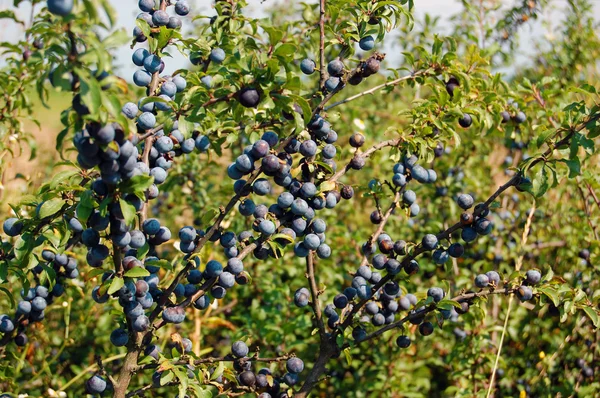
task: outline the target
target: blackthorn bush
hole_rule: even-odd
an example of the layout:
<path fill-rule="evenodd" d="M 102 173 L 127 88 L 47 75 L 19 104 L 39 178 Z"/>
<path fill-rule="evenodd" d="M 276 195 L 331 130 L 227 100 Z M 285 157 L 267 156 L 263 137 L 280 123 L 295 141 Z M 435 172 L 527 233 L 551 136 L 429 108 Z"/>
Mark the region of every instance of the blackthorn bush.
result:
<path fill-rule="evenodd" d="M 50 396 L 111 395 L 118 398 L 137 396 L 240 396 L 279 397 L 388 395 L 392 390 L 411 395 L 557 395 L 569 391 L 584 396 L 598 396 L 596 330 L 599 324 L 596 268 L 597 182 L 594 176 L 599 119 L 595 67 L 599 45 L 587 0 L 570 1 L 563 34 L 509 80 L 494 71 L 511 65 L 520 26 L 541 16 L 548 2 L 522 2 L 510 7 L 466 3 L 449 37 L 441 37 L 432 17 L 414 25 L 417 5 L 410 1 L 349 2 L 330 0 L 265 8 L 268 18 L 256 19 L 244 14 L 245 1 L 216 1 L 209 17 L 186 1 L 141 0 L 131 36 L 114 29 L 115 11 L 106 2 L 51 0 L 25 24 L 10 10 L 2 15 L 22 25 L 26 33 L 18 45 L 1 43 L 4 55 L 0 125 L 2 159 L 15 159 L 25 146 L 35 155 L 35 139 L 25 131 L 28 120 L 47 117 L 32 106 L 61 94 L 70 106 L 57 117 L 63 127 L 57 138 L 61 169 L 45 184 L 20 174 L 29 194 L 0 199 L 6 212 L 0 249 L 0 286 L 7 308 L 0 317 L 0 355 L 19 365 L 3 367 L 2 389 L 15 394 Z M 134 69 L 131 86 L 115 74 L 112 53 L 129 41 Z M 393 28 L 404 38 L 389 56 L 382 52 Z M 171 56 L 177 51 L 190 60 L 178 70 Z M 11 167 L 1 167 L 4 185 Z M 385 368 L 385 383 L 375 374 Z M 376 353 L 359 346 L 380 346 Z"/>

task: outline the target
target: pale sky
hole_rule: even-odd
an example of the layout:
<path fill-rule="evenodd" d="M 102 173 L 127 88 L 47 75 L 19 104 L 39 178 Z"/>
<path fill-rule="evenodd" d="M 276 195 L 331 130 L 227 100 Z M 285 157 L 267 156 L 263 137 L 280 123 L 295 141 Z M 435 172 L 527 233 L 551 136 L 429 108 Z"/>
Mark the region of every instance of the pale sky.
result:
<path fill-rule="evenodd" d="M 456 0 L 416 0 L 415 7 L 418 17 L 428 13 L 435 16 L 440 16 L 443 23 L 448 17 L 457 13 L 461 8 L 460 2 Z M 136 0 L 110 0 L 118 11 L 117 27 L 123 27 L 130 33 L 135 25 L 135 17 L 139 12 Z M 127 45 L 116 51 L 116 73 L 129 80 L 136 68 L 131 62 L 131 51 Z M 521 32 L 521 41 L 520 52 L 527 54 L 532 50 L 533 38 L 543 36 L 547 31 L 537 22 L 531 25 L 527 25 Z M 188 0 L 192 7 L 190 15 L 182 18 L 184 29 L 187 23 L 193 18 L 193 14 L 211 15 L 212 0 Z M 12 24 L 5 20 L 0 20 L 0 41 L 15 41 L 22 35 L 22 31 L 18 25 Z M 249 6 L 246 10 L 251 16 L 262 16 L 264 12 L 272 3 L 286 0 L 249 0 Z M 188 64 L 182 55 L 169 60 L 164 73 L 169 73 Z M 565 0 L 558 0 L 553 2 L 555 11 L 548 11 L 544 12 L 546 19 L 553 20 L 560 16 L 560 10 L 566 2 Z M 23 1 L 16 11 L 18 16 L 27 21 L 31 10 L 31 3 Z M 0 10 L 13 9 L 13 0 L 0 0 Z M 598 0 L 594 0 L 594 14 L 597 20 L 600 20 L 600 4 Z M 0 66 L 2 61 L 0 55 Z M 519 63 L 519 56 L 516 61 Z"/>

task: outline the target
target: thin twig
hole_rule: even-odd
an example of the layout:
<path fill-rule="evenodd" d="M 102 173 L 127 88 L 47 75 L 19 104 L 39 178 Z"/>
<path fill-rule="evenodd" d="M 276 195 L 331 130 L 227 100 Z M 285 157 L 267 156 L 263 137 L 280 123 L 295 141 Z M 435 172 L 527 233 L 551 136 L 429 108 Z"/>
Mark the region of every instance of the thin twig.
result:
<path fill-rule="evenodd" d="M 309 281 L 309 286 L 311 294 L 312 299 L 310 305 L 313 310 L 321 338 L 324 339 L 326 334 L 326 332 L 322 317 L 319 298 L 319 293 L 315 278 L 314 263 L 314 251 L 311 250 L 306 258 L 306 275 Z"/>
<path fill-rule="evenodd" d="M 386 87 L 395 86 L 407 80 L 413 79 L 419 76 L 427 75 L 427 73 L 431 70 L 427 69 L 428 70 L 418 71 L 409 75 L 393 80 L 384 83 L 362 92 L 349 97 L 343 100 L 334 103 L 324 108 L 325 111 L 335 107 L 352 101 L 375 92 Z"/>
<path fill-rule="evenodd" d="M 594 190 L 590 184 L 586 182 L 586 185 L 589 192 L 593 198 L 598 208 L 600 209 L 600 201 L 597 196 Z"/>
<path fill-rule="evenodd" d="M 323 87 L 327 78 L 327 72 L 325 62 L 325 12 L 326 0 L 320 0 L 320 7 L 319 28 L 320 34 L 319 61 L 320 83 L 319 89 Z"/>
<path fill-rule="evenodd" d="M 586 220 L 591 229 L 594 236 L 595 240 L 598 240 L 598 236 L 596 231 L 596 227 L 593 222 L 591 216 L 591 212 L 589 208 L 587 198 L 583 189 L 581 186 L 581 184 L 578 180 L 577 183 L 578 192 L 579 192 L 582 199 L 584 210 Z"/>

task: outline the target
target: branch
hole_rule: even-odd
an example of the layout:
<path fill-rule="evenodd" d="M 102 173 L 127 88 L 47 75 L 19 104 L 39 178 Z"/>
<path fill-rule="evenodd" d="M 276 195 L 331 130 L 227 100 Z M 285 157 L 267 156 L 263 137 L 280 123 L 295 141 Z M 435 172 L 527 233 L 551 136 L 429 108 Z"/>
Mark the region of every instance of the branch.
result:
<path fill-rule="evenodd" d="M 379 223 L 377 228 L 373 234 L 372 234 L 367 242 L 368 244 L 373 245 L 375 241 L 382 233 L 390 217 L 393 213 L 396 208 L 397 208 L 400 201 L 401 195 L 404 190 L 404 186 L 400 191 L 396 192 L 393 201 L 390 205 L 388 209 L 382 217 L 382 221 Z M 360 265 L 366 265 L 368 261 L 367 256 L 363 256 L 363 260 L 362 260 Z"/>
<path fill-rule="evenodd" d="M 596 227 L 593 222 L 591 216 L 591 212 L 588 205 L 588 200 L 582 187 L 580 181 L 576 181 L 578 182 L 577 187 L 579 192 L 582 199 L 584 209 L 583 209 L 586 217 L 585 217 L 592 231 L 595 240 L 598 240 L 598 236 L 596 231 Z"/>
<path fill-rule="evenodd" d="M 331 99 L 336 93 L 343 89 L 348 81 L 352 79 L 355 75 L 362 74 L 365 61 L 359 65 L 340 79 L 340 82 L 336 88 L 328 93 L 322 100 L 319 104 L 313 111 L 312 118 L 317 114 L 323 110 L 325 106 Z M 385 58 L 385 54 L 375 53 L 368 59 L 374 59 L 380 61 Z"/>
<path fill-rule="evenodd" d="M 393 139 L 384 141 L 374 145 L 365 151 L 361 153 L 356 152 L 355 157 L 361 157 L 368 158 L 377 151 L 386 147 L 396 147 L 400 145 L 404 140 L 402 137 L 397 139 Z M 327 180 L 334 182 L 338 180 L 344 175 L 351 169 L 350 165 L 350 161 L 345 167 L 337 172 L 330 178 Z"/>
<path fill-rule="evenodd" d="M 389 330 L 401 327 L 406 322 L 420 317 L 436 310 L 436 305 L 432 303 L 432 305 L 410 313 L 400 320 L 387 325 L 368 335 L 365 339 L 352 344 L 347 342 L 341 348 L 342 350 L 353 345 L 358 345 L 377 337 Z M 485 289 L 479 292 L 465 294 L 454 297 L 452 300 L 459 302 L 467 302 L 475 298 L 484 297 L 491 295 L 502 294 L 506 295 L 513 294 L 518 288 L 513 288 L 493 289 Z"/>
<path fill-rule="evenodd" d="M 310 304 L 314 312 L 321 339 L 323 341 L 326 337 L 326 332 L 322 317 L 319 298 L 319 293 L 315 278 L 314 265 L 314 251 L 311 250 L 306 258 L 306 276 L 309 281 L 309 286 L 311 294 L 312 299 Z"/>
<path fill-rule="evenodd" d="M 320 0 L 320 15 L 319 19 L 320 41 L 319 53 L 320 57 L 319 62 L 320 79 L 320 83 L 319 88 L 321 89 L 324 85 L 327 78 L 327 72 L 325 62 L 325 8 L 326 0 Z"/>
<path fill-rule="evenodd" d="M 155 386 L 154 384 L 150 384 L 140 388 L 136 390 L 126 394 L 125 398 L 129 398 L 137 396 L 143 396 L 146 391 L 156 388 L 160 388 L 162 387 L 178 385 L 179 381 L 175 380 L 177 381 L 172 381 L 162 386 Z"/>
<path fill-rule="evenodd" d="M 600 201 L 597 196 L 594 190 L 590 184 L 586 182 L 586 185 L 589 192 L 593 198 L 598 208 L 600 209 Z"/>
<path fill-rule="evenodd" d="M 184 257 L 184 261 L 186 261 L 195 253 L 200 251 L 219 228 L 226 215 L 232 210 L 235 205 L 242 197 L 243 187 L 239 193 L 235 194 L 228 203 L 225 208 L 221 208 L 220 214 L 203 237 L 199 239 L 195 249 Z M 178 284 L 196 264 L 192 261 L 188 261 L 186 265 L 176 276 L 169 287 L 164 292 L 158 302 L 156 307 L 149 318 L 151 322 L 156 318 L 166 303 L 169 297 L 173 292 Z M 262 169 L 260 167 L 251 174 L 246 183 L 246 185 L 251 185 L 260 174 Z"/>
<path fill-rule="evenodd" d="M 212 357 L 202 358 L 191 361 L 187 358 L 172 362 L 173 365 L 187 365 L 192 363 L 195 366 L 203 364 L 211 364 L 223 362 L 233 362 L 238 361 L 244 363 L 250 362 L 273 363 L 277 363 L 286 361 L 293 356 L 288 354 L 278 357 L 260 357 L 256 354 L 255 356 L 243 358 L 235 358 L 229 355 L 221 357 Z M 160 366 L 160 363 L 156 362 L 140 366 L 135 371 L 139 371 L 156 368 Z"/>
<path fill-rule="evenodd" d="M 374 285 L 371 292 L 371 295 L 357 303 L 348 314 L 346 318 L 336 332 L 339 333 L 348 327 L 352 321 L 354 316 L 373 296 L 383 285 L 393 278 L 393 275 L 388 274 L 382 278 L 380 282 Z M 510 187 L 516 184 L 519 179 L 519 174 L 515 174 L 509 181 L 497 189 L 483 205 L 473 211 L 473 218 L 477 216 L 485 209 L 503 192 Z M 400 265 L 404 267 L 415 258 L 426 251 L 420 243 L 415 248 L 412 254 L 405 256 Z M 449 238 L 452 233 L 462 228 L 462 224 L 458 221 L 457 223 L 436 235 L 439 241 Z"/>
<path fill-rule="evenodd" d="M 362 92 L 354 95 L 345 99 L 334 103 L 324 108 L 325 111 L 335 107 L 349 102 L 375 92 L 381 89 L 388 87 L 395 86 L 399 84 L 404 81 L 416 78 L 417 77 L 426 75 L 432 70 L 426 69 L 427 70 L 417 71 L 409 75 L 384 83 Z"/>

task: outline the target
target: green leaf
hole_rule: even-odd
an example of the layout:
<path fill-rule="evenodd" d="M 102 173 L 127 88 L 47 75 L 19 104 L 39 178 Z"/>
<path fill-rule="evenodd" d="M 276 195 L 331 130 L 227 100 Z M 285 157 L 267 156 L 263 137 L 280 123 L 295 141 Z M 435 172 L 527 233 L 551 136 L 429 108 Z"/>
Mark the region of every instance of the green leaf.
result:
<path fill-rule="evenodd" d="M 142 175 L 137 175 L 126 181 L 125 181 L 119 185 L 119 189 L 125 193 L 143 193 L 153 184 L 154 180 L 152 176 Z"/>
<path fill-rule="evenodd" d="M 164 371 L 160 378 L 160 385 L 163 386 L 167 384 L 173 380 L 175 376 L 175 374 L 174 373 L 170 371 L 166 371 L 165 373 Z"/>
<path fill-rule="evenodd" d="M 94 202 L 91 190 L 87 190 L 80 196 L 80 201 L 77 206 L 76 210 L 77 218 L 82 222 L 86 222 L 89 217 L 92 213 L 94 209 Z"/>
<path fill-rule="evenodd" d="M 271 239 L 275 240 L 279 239 L 284 240 L 290 243 L 292 243 L 295 241 L 289 235 L 280 233 L 279 234 L 275 234 L 271 236 Z"/>
<path fill-rule="evenodd" d="M 124 219 L 127 225 L 131 225 L 131 224 L 134 220 L 136 216 L 136 210 L 134 206 L 125 200 L 123 199 L 119 199 L 119 204 L 124 217 Z"/>
<path fill-rule="evenodd" d="M 596 328 L 600 327 L 598 312 L 592 307 L 588 306 L 584 306 L 582 309 L 584 310 L 593 323 Z"/>
<path fill-rule="evenodd" d="M 568 178 L 570 179 L 580 175 L 581 173 L 581 166 L 579 158 L 576 155 L 574 158 L 570 159 L 561 159 L 560 161 L 565 163 L 569 169 L 569 173 Z"/>
<path fill-rule="evenodd" d="M 319 187 L 319 189 L 321 192 L 325 192 L 333 190 L 336 188 L 336 183 L 332 181 L 325 181 L 327 182 L 323 182 Z"/>
<path fill-rule="evenodd" d="M 281 56 L 285 58 L 292 56 L 296 51 L 297 49 L 295 45 L 290 43 L 286 43 L 277 46 L 273 54 L 276 56 Z"/>
<path fill-rule="evenodd" d="M 111 295 L 116 292 L 124 286 L 124 279 L 120 277 L 115 277 L 112 282 L 107 292 L 110 296 Z"/>
<path fill-rule="evenodd" d="M 560 302 L 559 294 L 558 293 L 554 288 L 548 287 L 541 287 L 537 289 L 537 290 L 541 292 L 549 298 L 550 298 L 555 306 L 559 306 Z"/>
<path fill-rule="evenodd" d="M 151 30 L 149 24 L 145 21 L 139 18 L 135 20 L 135 22 L 138 27 L 139 27 L 146 37 L 149 37 L 151 33 Z"/>
<path fill-rule="evenodd" d="M 544 195 L 544 193 L 548 190 L 549 186 L 548 177 L 546 169 L 546 165 L 543 165 L 540 169 L 536 174 L 532 182 L 532 193 L 534 197 L 538 198 Z"/>
<path fill-rule="evenodd" d="M 219 362 L 219 364 L 216 369 L 215 369 L 211 375 L 210 380 L 215 380 L 220 377 L 223 373 L 225 369 L 225 367 L 224 362 Z"/>
<path fill-rule="evenodd" d="M 124 274 L 124 277 L 129 277 L 133 278 L 138 277 L 145 277 L 150 275 L 150 272 L 146 269 L 142 267 L 134 267 L 128 271 Z"/>
<path fill-rule="evenodd" d="M 60 211 L 64 204 L 65 204 L 65 200 L 58 198 L 54 198 L 43 202 L 38 211 L 38 216 L 42 219 L 53 215 Z"/>
<path fill-rule="evenodd" d="M 173 268 L 172 264 L 167 260 L 163 260 L 156 260 L 148 261 L 145 263 L 146 265 L 157 266 L 161 268 L 163 268 L 167 270 L 172 270 Z"/>
<path fill-rule="evenodd" d="M 209 390 L 203 389 L 199 391 L 198 392 L 198 398 L 212 398 L 213 396 L 212 392 Z"/>
<path fill-rule="evenodd" d="M 204 214 L 201 219 L 201 224 L 204 225 L 208 224 L 219 212 L 215 209 L 208 209 Z"/>
<path fill-rule="evenodd" d="M 302 114 L 305 124 L 309 124 L 312 114 L 312 110 L 308 101 L 302 97 L 301 96 L 293 95 L 288 96 L 302 109 Z"/>
<path fill-rule="evenodd" d="M 451 309 L 452 307 L 459 308 L 459 309 L 462 308 L 460 303 L 454 300 L 447 299 L 443 299 L 445 300 L 441 300 L 437 305 L 437 308 L 444 309 Z"/>
<path fill-rule="evenodd" d="M 0 291 L 4 292 L 8 298 L 11 304 L 11 309 L 14 308 L 15 308 L 16 304 L 12 294 L 11 294 L 9 290 L 3 287 L 0 287 Z"/>
<path fill-rule="evenodd" d="M 136 254 L 136 258 L 140 259 L 138 260 L 143 260 L 146 256 L 149 251 L 149 245 L 147 241 L 142 247 L 137 250 Z"/>
<path fill-rule="evenodd" d="M 82 77 L 80 83 L 80 92 L 82 100 L 89 109 L 91 115 L 97 115 L 99 111 L 101 104 L 101 89 L 99 84 L 95 77 L 87 78 Z"/>
<path fill-rule="evenodd" d="M 64 181 L 80 173 L 76 170 L 66 170 L 61 172 L 60 172 L 53 177 L 50 183 L 50 189 L 54 189 Z"/>
<path fill-rule="evenodd" d="M 18 19 L 13 11 L 5 10 L 1 11 L 0 12 L 0 19 L 10 19 L 17 23 L 24 25 L 24 23 Z"/>

